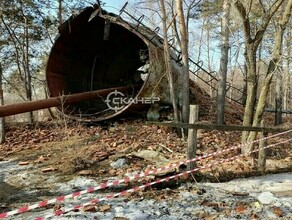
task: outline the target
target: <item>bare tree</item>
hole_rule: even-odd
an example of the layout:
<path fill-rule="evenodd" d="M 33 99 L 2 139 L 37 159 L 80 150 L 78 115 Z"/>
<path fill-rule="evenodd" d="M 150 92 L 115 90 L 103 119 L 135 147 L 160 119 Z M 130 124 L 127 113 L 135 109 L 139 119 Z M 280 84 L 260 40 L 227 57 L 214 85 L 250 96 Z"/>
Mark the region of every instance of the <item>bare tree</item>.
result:
<path fill-rule="evenodd" d="M 260 24 L 256 29 L 252 27 L 252 21 L 251 13 L 252 5 L 253 1 L 248 1 L 248 4 L 244 4 L 241 0 L 235 0 L 234 5 L 238 12 L 242 21 L 245 41 L 245 57 L 247 68 L 247 96 L 245 106 L 244 116 L 243 121 L 243 125 L 247 126 L 253 124 L 253 114 L 255 106 L 256 101 L 257 85 L 257 58 L 257 51 L 259 46 L 263 39 L 264 35 L 271 20 L 274 15 L 278 10 L 284 1 L 285 0 L 275 0 L 272 5 L 272 6 L 266 9 L 260 0 L 258 7 L 262 8 L 260 14 L 261 15 Z M 248 138 L 249 132 L 242 132 L 242 143 L 246 143 Z M 247 153 L 246 148 L 242 148 L 243 153 Z"/>
<path fill-rule="evenodd" d="M 29 43 L 28 24 L 28 18 L 23 13 L 24 23 L 24 39 L 23 48 L 24 46 L 23 53 L 24 59 L 23 59 L 25 64 L 24 67 L 25 79 L 24 81 L 25 83 L 26 97 L 28 101 L 32 101 L 32 89 L 31 76 L 29 58 Z M 34 123 L 33 112 L 29 112 L 29 116 L 28 121 L 29 119 L 29 124 L 33 124 Z"/>
<path fill-rule="evenodd" d="M 1 16 L 1 21 L 3 24 L 5 30 L 9 36 L 8 42 L 7 42 L 9 46 L 13 46 L 14 53 L 16 66 L 17 66 L 17 70 L 14 71 L 15 75 L 20 81 L 18 82 L 23 82 L 23 89 L 24 87 L 26 97 L 24 98 L 28 101 L 32 101 L 32 85 L 31 80 L 32 82 L 30 63 L 30 45 L 31 39 L 33 34 L 29 32 L 31 16 L 27 15 L 26 14 L 24 6 L 24 2 L 20 1 L 21 7 L 16 11 L 19 13 L 18 20 L 21 23 L 16 23 L 11 20 L 11 13 L 5 16 Z M 30 111 L 28 120 L 30 124 L 33 124 L 33 113 Z M 19 83 L 15 87 L 17 91 L 21 91 Z M 12 74 L 9 78 L 13 79 Z"/>
<path fill-rule="evenodd" d="M 182 95 L 182 120 L 185 124 L 189 122 L 189 65 L 188 44 L 189 40 L 188 38 L 188 34 L 187 25 L 185 19 L 182 0 L 178 0 L 176 1 L 178 20 L 179 20 L 180 38 L 180 42 L 182 61 L 183 77 L 182 82 L 183 80 Z"/>
<path fill-rule="evenodd" d="M 281 58 L 282 51 L 283 45 L 283 37 L 288 23 L 291 17 L 292 9 L 292 0 L 288 0 L 283 14 L 280 19 L 277 30 L 275 36 L 273 51 L 271 59 L 270 59 L 263 86 L 262 86 L 254 118 L 252 126 L 259 126 L 264 112 L 266 101 L 271 83 L 276 70 L 277 70 L 279 62 Z M 248 142 L 252 142 L 255 140 L 257 133 L 255 132 L 250 132 L 248 139 Z M 245 152 L 249 152 L 253 150 L 253 144 L 250 144 L 245 150 Z"/>
<path fill-rule="evenodd" d="M 222 125 L 224 122 L 224 114 L 225 104 L 226 88 L 227 74 L 229 47 L 229 34 L 230 14 L 230 10 L 231 2 L 228 0 L 224 0 L 223 5 L 223 13 L 221 29 L 221 38 L 222 42 L 221 49 L 221 54 L 220 65 L 219 78 L 217 100 L 217 124 Z"/>
<path fill-rule="evenodd" d="M 170 61 L 171 63 L 170 55 L 170 51 L 168 42 L 167 25 L 167 15 L 166 11 L 165 4 L 164 0 L 160 0 L 160 6 L 162 14 L 163 27 L 164 43 L 164 53 L 165 67 L 168 78 L 169 86 L 170 90 L 170 94 L 172 102 L 174 113 L 174 122 L 178 122 L 179 120 L 178 113 L 177 100 L 174 87 L 174 82 L 173 75 L 171 71 L 171 67 Z"/>

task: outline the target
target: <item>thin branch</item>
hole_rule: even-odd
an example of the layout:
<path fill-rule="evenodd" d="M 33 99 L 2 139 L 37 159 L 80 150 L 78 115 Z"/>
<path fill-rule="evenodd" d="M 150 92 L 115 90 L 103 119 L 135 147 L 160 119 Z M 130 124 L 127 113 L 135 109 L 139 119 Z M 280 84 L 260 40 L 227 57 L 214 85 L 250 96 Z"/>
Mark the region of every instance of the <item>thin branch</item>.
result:
<path fill-rule="evenodd" d="M 262 0 L 258 0 L 260 5 L 261 5 L 261 7 L 263 11 L 263 13 L 266 13 L 266 10 L 263 3 L 262 4 Z"/>

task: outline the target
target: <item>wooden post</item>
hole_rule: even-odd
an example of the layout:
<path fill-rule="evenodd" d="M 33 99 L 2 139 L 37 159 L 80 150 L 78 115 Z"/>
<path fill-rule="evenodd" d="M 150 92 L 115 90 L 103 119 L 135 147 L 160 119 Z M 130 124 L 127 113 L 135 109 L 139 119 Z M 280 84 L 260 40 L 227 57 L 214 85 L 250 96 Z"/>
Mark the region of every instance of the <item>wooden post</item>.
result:
<path fill-rule="evenodd" d="M 267 139 L 263 140 L 261 140 L 259 144 L 259 148 L 258 163 L 258 170 L 263 173 L 265 172 L 266 162 L 266 149 L 262 149 L 265 148 L 267 145 Z M 267 136 L 267 132 L 260 132 L 259 134 L 261 139 L 262 139 Z M 264 120 L 261 121 L 261 126 L 264 127 Z"/>
<path fill-rule="evenodd" d="M 197 129 L 189 129 L 188 132 L 188 141 L 187 158 L 188 160 L 194 158 L 195 158 L 196 154 L 197 142 Z M 198 121 L 199 113 L 199 106 L 197 105 L 190 105 L 190 112 L 189 123 L 192 124 Z M 187 169 L 190 170 L 194 169 L 195 167 L 195 162 L 192 162 L 187 164 Z"/>

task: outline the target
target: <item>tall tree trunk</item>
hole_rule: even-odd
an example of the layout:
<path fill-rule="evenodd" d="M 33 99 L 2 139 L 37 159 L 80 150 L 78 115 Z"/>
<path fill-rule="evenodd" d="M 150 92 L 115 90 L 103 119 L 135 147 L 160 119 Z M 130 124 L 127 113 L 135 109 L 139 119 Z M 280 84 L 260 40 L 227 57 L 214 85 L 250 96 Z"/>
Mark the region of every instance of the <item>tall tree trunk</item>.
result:
<path fill-rule="evenodd" d="M 28 101 L 32 101 L 32 93 L 31 76 L 29 58 L 29 43 L 28 24 L 28 20 L 26 16 L 24 16 L 24 22 L 25 20 L 24 27 L 24 34 L 25 46 L 24 53 L 25 73 L 25 82 L 26 96 Z M 28 117 L 29 124 L 33 124 L 34 123 L 33 112 L 29 112 L 29 119 Z"/>
<path fill-rule="evenodd" d="M 283 101 L 284 105 L 284 109 L 290 109 L 289 101 L 291 97 L 291 82 L 290 69 L 291 55 L 292 55 L 291 51 L 292 49 L 290 45 L 291 45 L 292 37 L 291 25 L 289 26 L 288 27 L 287 36 L 285 40 L 286 40 L 286 48 L 285 48 L 287 52 L 285 60 L 286 65 L 285 74 L 285 84 Z"/>
<path fill-rule="evenodd" d="M 234 81 L 234 77 L 235 73 L 234 75 L 235 70 L 233 69 L 230 76 L 230 82 L 229 95 L 228 95 L 230 100 L 234 99 L 233 98 L 233 93 Z"/>
<path fill-rule="evenodd" d="M 231 101 L 233 97 L 232 93 L 233 94 L 234 78 L 234 68 L 232 68 L 230 72 L 230 74 L 229 79 L 226 75 L 227 79 L 226 78 L 228 84 L 228 80 L 229 81 L 230 87 L 228 89 L 226 88 L 226 97 L 230 97 L 229 98 Z M 232 55 L 231 50 L 229 50 L 228 63 L 232 63 Z M 228 90 L 229 92 L 229 94 L 227 94 Z M 236 59 L 235 59 L 236 61 L 238 60 Z M 227 84 L 225 85 L 227 86 Z"/>
<path fill-rule="evenodd" d="M 244 113 L 243 122 L 243 126 L 247 126 L 251 125 L 253 120 L 253 116 L 256 99 L 257 86 L 256 67 L 256 48 L 252 45 L 247 45 L 248 49 L 247 50 L 246 58 L 247 62 L 247 94 Z M 247 141 L 249 133 L 248 131 L 243 131 L 242 134 L 242 143 L 246 145 Z M 248 148 L 244 147 L 243 146 L 242 151 L 243 153 L 247 153 L 246 149 Z"/>
<path fill-rule="evenodd" d="M 4 143 L 5 141 L 5 120 L 4 118 L 0 118 L 0 144 Z M 3 72 L 1 62 L 0 64 L 0 104 L 1 106 L 5 104 L 4 103 L 3 88 L 2 77 Z"/>
<path fill-rule="evenodd" d="M 170 94 L 172 102 L 174 113 L 174 122 L 178 122 L 179 121 L 177 103 L 177 99 L 175 93 L 174 84 L 173 75 L 171 71 L 170 64 L 171 61 L 170 56 L 168 41 L 167 26 L 167 18 L 166 13 L 165 4 L 164 0 L 160 0 L 160 5 L 162 13 L 163 26 L 164 42 L 164 52 L 165 68 L 168 78 L 169 86 L 170 90 Z"/>
<path fill-rule="evenodd" d="M 62 0 L 58 0 L 58 20 L 59 26 L 61 26 L 63 22 L 62 13 L 63 10 L 62 5 Z"/>
<path fill-rule="evenodd" d="M 5 141 L 5 120 L 4 118 L 0 118 L 0 144 L 4 143 Z M 4 105 L 3 86 L 2 78 L 3 72 L 1 62 L 0 63 L 0 105 Z M 3 12 L 2 10 L 3 8 L 1 4 L 0 11 L 0 17 L 2 21 L 3 19 Z"/>
<path fill-rule="evenodd" d="M 231 2 L 228 0 L 224 0 L 223 5 L 223 15 L 221 29 L 221 35 L 222 44 L 221 49 L 220 70 L 219 72 L 220 76 L 218 85 L 217 104 L 217 124 L 222 125 L 224 122 L 225 96 L 226 98 L 226 83 L 227 75 L 229 48 L 229 32 L 230 14 L 230 10 Z"/>
<path fill-rule="evenodd" d="M 243 84 L 243 88 L 241 102 L 243 106 L 245 106 L 247 98 L 247 66 L 245 61 L 243 69 L 243 80 L 244 80 Z"/>
<path fill-rule="evenodd" d="M 205 23 L 205 19 L 204 18 L 202 25 L 201 32 L 200 30 L 200 35 L 198 43 L 198 48 L 197 59 L 197 63 L 200 64 L 201 62 L 201 57 L 203 42 L 204 29 L 203 27 Z M 196 76 L 195 75 L 195 79 L 196 83 L 198 81 L 198 77 Z M 200 74 L 200 70 L 198 67 L 198 73 L 196 74 Z"/>
<path fill-rule="evenodd" d="M 183 4 L 182 0 L 177 0 L 177 13 L 179 21 L 180 32 L 181 40 L 181 47 L 182 61 L 183 67 L 182 65 L 183 71 L 183 77 L 182 98 L 182 120 L 185 124 L 189 122 L 189 81 L 190 80 L 189 75 L 189 65 L 188 44 L 188 32 L 185 20 L 185 18 L 183 10 Z"/>
<path fill-rule="evenodd" d="M 291 49 L 292 49 L 290 45 L 291 45 L 292 36 L 291 33 L 291 26 L 287 26 L 287 34 L 285 38 L 285 44 L 284 42 L 285 48 L 284 50 L 286 51 L 284 62 L 285 69 L 282 71 L 284 71 L 283 96 L 283 108 L 285 109 L 289 109 L 290 107 L 289 103 L 290 97 L 290 82 L 291 78 L 289 73 L 290 67 L 291 53 Z"/>
<path fill-rule="evenodd" d="M 284 70 L 284 74 L 283 87 L 283 109 L 288 109 L 288 103 L 289 97 L 288 99 L 289 93 L 289 87 L 290 83 L 289 70 L 288 65 L 289 67 L 289 62 L 287 62 L 288 59 L 286 57 L 285 61 L 286 61 L 286 65 L 287 65 Z M 289 50 L 288 47 L 287 50 Z"/>
<path fill-rule="evenodd" d="M 206 38 L 207 42 L 206 41 L 207 47 L 207 58 L 208 68 L 208 72 L 212 72 L 211 64 L 210 49 L 210 29 L 207 24 L 207 29 L 206 34 L 207 34 Z M 212 79 L 210 75 L 208 75 L 208 80 L 206 80 L 210 83 L 209 90 L 209 94 L 212 99 L 213 97 L 213 83 Z"/>
<path fill-rule="evenodd" d="M 276 87 L 275 104 L 275 125 L 279 125 L 282 124 L 282 110 L 283 104 L 283 88 L 282 86 L 284 82 L 283 81 L 283 75 L 282 77 L 283 71 L 279 70 L 278 70 L 276 74 Z"/>

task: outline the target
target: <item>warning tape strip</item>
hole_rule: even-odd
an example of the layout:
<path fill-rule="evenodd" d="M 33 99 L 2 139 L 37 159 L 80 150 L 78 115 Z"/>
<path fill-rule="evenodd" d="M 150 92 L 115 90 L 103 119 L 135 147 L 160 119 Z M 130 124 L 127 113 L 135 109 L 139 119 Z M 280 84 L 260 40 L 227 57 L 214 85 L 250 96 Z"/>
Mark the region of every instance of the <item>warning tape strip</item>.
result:
<path fill-rule="evenodd" d="M 118 179 L 111 182 L 103 183 L 98 186 L 94 187 L 90 187 L 84 190 L 70 194 L 57 197 L 49 200 L 45 200 L 35 204 L 31 205 L 24 206 L 15 210 L 0 214 L 0 219 L 1 219 L 18 214 L 24 213 L 37 208 L 42 208 L 48 205 L 57 203 L 63 201 L 67 199 L 71 199 L 82 195 L 94 192 L 98 190 L 107 188 L 112 186 L 116 186 L 122 183 L 126 183 L 149 175 L 158 173 L 173 169 L 187 163 L 198 161 L 205 159 L 209 157 L 217 156 L 228 152 L 233 150 L 240 149 L 241 147 L 249 145 L 251 143 L 256 143 L 268 139 L 283 135 L 292 132 L 292 130 L 288 130 L 280 133 L 275 134 L 270 136 L 255 140 L 255 141 L 244 144 L 240 144 L 232 147 L 208 154 L 179 162 L 172 164 L 166 165 L 166 166 L 141 173 L 132 176 L 126 177 L 123 179 Z"/>
<path fill-rule="evenodd" d="M 230 158 L 224 159 L 222 159 L 208 165 L 201 166 L 194 169 L 161 179 L 142 185 L 114 194 L 108 195 L 102 198 L 96 198 L 89 202 L 84 204 L 74 206 L 74 207 L 56 211 L 51 215 L 49 215 L 45 217 L 38 217 L 34 219 L 37 220 L 42 220 L 46 219 L 66 213 L 74 210 L 78 210 L 82 208 L 90 205 L 94 205 L 102 201 L 104 201 L 112 199 L 119 196 L 124 196 L 130 193 L 136 192 L 141 190 L 145 188 L 159 183 L 166 182 L 173 179 L 193 173 L 197 171 L 210 168 L 214 166 L 222 164 L 226 162 L 232 161 L 244 156 L 246 156 L 244 154 L 240 154 Z M 262 149 L 265 149 L 277 146 L 278 145 L 292 141 L 292 138 L 278 143 L 272 144 L 262 148 L 259 148 L 248 153 L 249 154 L 251 154 L 257 152 Z"/>

